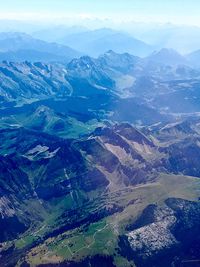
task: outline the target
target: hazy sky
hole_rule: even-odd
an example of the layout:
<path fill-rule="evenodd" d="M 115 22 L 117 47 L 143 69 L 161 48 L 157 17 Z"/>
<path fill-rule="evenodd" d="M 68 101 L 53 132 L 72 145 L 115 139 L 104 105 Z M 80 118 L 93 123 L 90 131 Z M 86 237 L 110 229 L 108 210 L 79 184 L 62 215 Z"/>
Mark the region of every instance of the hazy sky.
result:
<path fill-rule="evenodd" d="M 44 20 L 48 20 L 61 21 L 69 18 L 82 19 L 88 18 L 93 19 L 95 18 L 100 19 L 109 19 L 115 21 L 127 21 L 131 20 L 149 22 L 149 21 L 162 22 L 169 22 L 179 24 L 187 24 L 200 25 L 200 0 L 70 0 L 4 0 L 0 0 L 0 19 L 14 19 Z"/>

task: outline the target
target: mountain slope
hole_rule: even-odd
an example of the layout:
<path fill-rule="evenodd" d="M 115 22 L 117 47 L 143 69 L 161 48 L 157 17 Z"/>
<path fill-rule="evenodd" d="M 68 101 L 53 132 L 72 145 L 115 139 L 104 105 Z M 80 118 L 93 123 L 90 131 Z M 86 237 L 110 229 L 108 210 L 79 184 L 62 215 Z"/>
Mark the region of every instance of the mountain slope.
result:
<path fill-rule="evenodd" d="M 159 51 L 156 51 L 153 53 L 148 57 L 147 56 L 147 60 L 158 63 L 165 65 L 173 66 L 174 65 L 186 65 L 188 64 L 187 59 L 176 51 L 172 49 L 171 49 L 164 48 Z"/>
<path fill-rule="evenodd" d="M 0 55 L 0 61 L 22 62 L 26 61 L 33 62 L 37 62 L 41 61 L 45 63 L 52 62 L 65 62 L 67 63 L 70 59 L 70 57 L 66 56 L 57 55 L 45 52 L 41 52 L 36 50 L 29 50 L 26 49 L 22 50 L 13 51 L 1 52 Z"/>
<path fill-rule="evenodd" d="M 130 235 L 133 239 L 135 235 L 124 230 L 130 222 L 135 222 L 142 210 L 152 203 L 159 205 L 158 209 L 162 209 L 165 202 L 169 197 L 178 197 L 193 201 L 189 206 L 187 201 L 181 201 L 184 213 L 181 218 L 177 212 L 177 221 L 174 221 L 174 226 L 178 228 L 179 218 L 182 226 L 187 227 L 191 222 L 196 227 L 187 210 L 196 205 L 195 201 L 198 197 L 199 183 L 199 178 L 172 174 L 177 171 L 171 168 L 168 161 L 168 146 L 159 146 L 151 140 L 152 136 L 147 136 L 127 123 L 110 127 L 97 128 L 92 134 L 75 140 L 67 140 L 36 131 L 31 131 L 23 128 L 13 129 L 0 129 L 0 137 L 2 141 L 0 148 L 1 156 L 1 162 L 0 166 L 2 175 L 0 176 L 1 192 L 1 217 L 0 224 L 3 232 L 2 239 L 1 259 L 4 265 L 27 262 L 34 266 L 39 266 L 38 262 L 47 264 L 68 261 L 81 261 L 88 256 L 93 256 L 99 253 L 105 256 L 105 251 L 116 260 L 112 253 L 116 251 L 121 260 L 126 261 L 131 267 L 131 260 L 135 260 L 136 266 L 140 266 L 137 260 L 138 250 L 132 259 L 122 252 L 122 247 L 118 241 L 119 236 Z M 7 229 L 3 225 L 13 223 L 17 226 L 14 233 L 11 228 Z M 77 244 L 88 242 L 88 249 L 82 251 L 82 246 L 77 246 Z M 179 210 L 179 205 L 175 208 L 176 199 L 170 202 L 170 208 Z M 67 242 L 71 242 L 71 253 L 66 253 Z M 184 228 L 192 243 L 194 235 Z M 152 257 L 148 254 L 147 261 L 152 262 Z M 41 214 L 34 210 L 30 207 L 37 207 Z M 97 233 L 102 234 L 101 239 L 95 237 Z M 168 236 L 164 233 L 163 238 L 168 240 Z M 25 213 L 25 205 L 30 212 Z M 149 234 L 149 242 L 154 238 Z M 13 189 L 19 193 L 13 195 Z M 46 253 L 50 253 L 50 257 L 46 258 Z M 13 197 L 16 201 L 11 205 Z M 141 242 L 145 237 L 141 234 Z M 198 211 L 195 207 L 196 216 L 198 215 Z M 159 227 L 160 215 L 157 222 Z M 160 228 L 156 227 L 159 235 Z M 13 239 L 20 235 L 20 239 Z M 194 175 L 191 171 L 187 174 Z M 158 263 L 157 257 L 154 264 Z M 13 218 L 11 223 L 9 218 Z"/>
<path fill-rule="evenodd" d="M 200 66 L 200 62 L 199 64 L 200 60 L 200 50 L 196 50 L 198 51 L 195 51 L 187 55 L 187 58 L 190 63 L 194 66 L 199 68 Z"/>
<path fill-rule="evenodd" d="M 37 39 L 36 39 L 29 35 L 22 33 L 7 32 L 9 33 L 0 33 L 0 52 L 5 52 L 0 56 L 5 58 L 3 60 L 9 60 L 9 58 L 7 59 L 6 56 L 13 57 L 11 58 L 17 60 L 21 58 L 24 61 L 30 58 L 32 62 L 33 61 L 37 61 L 39 54 L 44 57 L 49 61 L 53 61 L 53 59 L 61 59 L 62 56 L 64 61 L 68 61 L 73 58 L 80 56 L 80 53 L 67 46 L 61 45 L 54 43 L 50 43 Z M 26 54 L 31 53 L 28 55 Z"/>

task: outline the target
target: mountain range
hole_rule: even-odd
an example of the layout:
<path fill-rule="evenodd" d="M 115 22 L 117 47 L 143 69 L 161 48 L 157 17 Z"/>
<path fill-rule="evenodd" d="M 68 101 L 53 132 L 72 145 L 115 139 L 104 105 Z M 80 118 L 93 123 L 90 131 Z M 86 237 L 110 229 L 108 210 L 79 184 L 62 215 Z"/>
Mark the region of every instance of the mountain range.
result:
<path fill-rule="evenodd" d="M 164 138 L 158 134 L 163 130 L 155 129 L 152 133 L 149 129 L 139 130 L 128 124 L 121 124 L 110 127 L 101 127 L 83 138 L 74 140 L 64 139 L 23 128 L 4 129 L 0 130 L 1 140 L 1 219 L 2 265 L 26 264 L 37 265 L 37 263 L 58 263 L 66 259 L 80 261 L 83 255 L 93 255 L 97 248 L 98 253 L 103 253 L 103 247 L 112 254 L 117 249 L 117 254 L 113 257 L 114 263 L 118 258 L 128 266 L 133 261 L 139 266 L 160 266 L 159 258 L 164 254 L 168 256 L 162 266 L 169 266 L 176 256 L 181 260 L 180 247 L 184 247 L 185 254 L 190 256 L 198 255 L 198 248 L 194 247 L 194 242 L 199 243 L 199 226 L 197 218 L 199 214 L 199 205 L 194 201 L 198 198 L 199 182 L 198 162 L 199 148 L 199 136 L 198 132 L 193 133 L 188 141 L 188 137 L 179 139 L 176 132 L 173 145 L 169 143 L 167 133 Z M 103 236 L 99 239 L 91 240 L 93 233 Z M 187 241 L 180 236 L 183 232 L 188 235 Z M 69 245 L 72 253 L 65 253 Z M 139 216 L 139 211 L 145 208 L 144 213 Z M 190 153 L 190 141 L 194 152 Z M 169 230 L 172 224 L 174 228 L 170 234 Z M 89 249 L 85 252 L 85 241 Z M 152 241 L 155 246 L 149 246 Z M 197 138 L 195 145 L 193 138 Z M 148 136 L 143 132 L 148 131 Z M 105 243 L 102 248 L 101 242 Z M 46 253 L 50 255 L 47 259 Z M 125 232 L 123 227 L 127 228 Z"/>
<path fill-rule="evenodd" d="M 91 31 L 81 27 L 63 28 L 58 28 L 58 37 L 53 37 L 51 33 L 43 31 L 33 34 L 34 37 L 28 34 L 17 32 L 6 32 L 0 33 L 0 59 L 1 61 L 5 60 L 15 62 L 21 62 L 25 61 L 34 62 L 57 62 L 68 63 L 74 58 L 79 58 L 80 56 L 87 55 L 94 57 L 98 57 L 110 50 L 114 51 L 117 53 L 127 53 L 144 58 L 148 58 L 148 61 L 169 65 L 188 65 L 197 68 L 199 67 L 199 50 L 193 51 L 187 54 L 180 54 L 172 48 L 174 47 L 158 49 L 158 46 L 152 46 L 145 43 L 140 40 L 133 37 L 127 33 L 105 28 Z M 44 37 L 48 35 L 52 36 L 52 38 Z"/>
<path fill-rule="evenodd" d="M 68 62 L 71 59 L 77 57 L 82 54 L 67 46 L 46 42 L 39 39 L 36 39 L 29 35 L 24 33 L 14 32 L 6 32 L 4 33 L 0 33 L 0 59 L 5 60 L 18 62 L 19 61 L 25 61 L 25 60 L 33 62 L 37 61 L 41 61 L 47 62 L 51 61 L 55 62 L 60 61 Z"/>
<path fill-rule="evenodd" d="M 56 31 L 58 36 L 52 35 L 47 30 L 47 33 L 44 31 L 33 34 L 33 37 L 28 34 L 17 32 L 6 32 L 0 34 L 0 52 L 15 52 L 19 50 L 19 58 L 22 57 L 22 52 L 28 48 L 32 54 L 24 58 L 30 61 L 34 61 L 38 60 L 34 58 L 32 50 L 36 52 L 44 53 L 44 60 L 48 53 L 49 55 L 49 60 L 54 61 L 59 60 L 63 55 L 67 59 L 71 59 L 81 55 L 81 53 L 86 55 L 95 56 L 95 57 L 100 55 L 111 49 L 119 53 L 128 52 L 135 55 L 142 56 L 146 56 L 153 51 L 153 47 L 131 36 L 124 32 L 117 31 L 110 29 L 100 29 L 92 31 L 84 30 L 81 28 L 76 30 L 73 26 L 73 28 L 64 30 L 59 28 Z M 17 62 L 18 58 L 11 54 L 10 58 Z M 53 36 L 52 38 L 44 37 L 49 35 Z M 37 56 L 41 56 L 41 60 L 42 62 L 42 54 Z M 56 56 L 60 56 L 57 59 Z"/>
<path fill-rule="evenodd" d="M 0 229 L 0 266 L 66 266 L 71 267 L 78 266 L 133 267 L 159 267 L 162 260 L 162 267 L 179 266 L 199 261 L 200 232 L 199 227 L 199 207 L 200 174 L 199 164 L 200 148 L 200 96 L 199 92 L 200 70 L 191 60 L 191 56 L 183 56 L 171 49 L 163 49 L 141 58 L 137 54 L 120 53 L 110 50 L 96 57 L 76 54 L 75 58 L 70 59 L 68 47 L 41 41 L 25 35 L 2 34 L 0 38 L 0 47 L 4 52 L 17 54 L 26 47 L 29 56 L 36 51 L 49 59 L 45 60 L 16 61 L 7 59 L 0 63 Z M 50 60 L 45 52 L 57 57 L 66 55 L 66 60 Z M 106 31 L 110 37 L 110 30 L 103 29 L 103 37 Z M 97 41 L 95 32 L 93 41 Z M 16 40 L 10 43 L 6 40 Z M 84 28 L 81 34 L 85 35 Z"/>
<path fill-rule="evenodd" d="M 92 31 L 89 31 L 71 34 L 66 36 L 59 40 L 59 44 L 60 43 L 71 46 L 79 51 L 81 51 L 88 55 L 96 57 L 104 53 L 108 50 L 113 50 L 118 53 L 122 53 L 127 52 L 134 55 L 139 56 L 145 56 L 149 54 L 153 49 L 151 46 L 127 34 L 128 33 L 113 30 L 111 29 L 103 28 Z"/>

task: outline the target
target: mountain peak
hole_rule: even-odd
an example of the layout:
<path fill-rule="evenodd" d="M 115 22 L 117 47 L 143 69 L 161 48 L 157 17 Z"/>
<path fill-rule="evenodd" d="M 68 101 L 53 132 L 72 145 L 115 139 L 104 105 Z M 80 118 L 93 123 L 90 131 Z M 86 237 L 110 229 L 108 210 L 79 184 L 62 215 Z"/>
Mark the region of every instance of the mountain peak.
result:
<path fill-rule="evenodd" d="M 68 68 L 72 70 L 79 68 L 83 69 L 84 68 L 89 69 L 95 65 L 95 63 L 94 59 L 88 56 L 83 56 L 77 59 L 73 59 L 68 65 Z"/>
<path fill-rule="evenodd" d="M 168 48 L 163 48 L 157 51 L 155 51 L 151 54 L 154 55 L 172 55 L 170 56 L 175 55 L 177 56 L 177 55 L 181 56 L 182 55 L 175 50 L 176 49 Z"/>
<path fill-rule="evenodd" d="M 147 58 L 151 61 L 158 63 L 160 63 L 168 65 L 177 65 L 186 64 L 187 61 L 185 57 L 180 54 L 175 50 L 170 48 L 162 48 L 162 49 L 158 51 L 155 51 Z"/>

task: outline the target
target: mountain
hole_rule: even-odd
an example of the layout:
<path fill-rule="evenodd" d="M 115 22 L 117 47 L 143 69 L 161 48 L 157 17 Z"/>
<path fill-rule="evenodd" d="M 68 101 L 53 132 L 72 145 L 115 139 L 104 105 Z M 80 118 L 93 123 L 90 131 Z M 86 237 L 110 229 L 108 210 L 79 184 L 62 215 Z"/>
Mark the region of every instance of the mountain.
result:
<path fill-rule="evenodd" d="M 38 62 L 40 61 L 48 63 L 49 62 L 65 62 L 67 63 L 69 61 L 70 57 L 68 58 L 67 56 L 65 57 L 45 52 L 41 52 L 36 50 L 16 50 L 18 51 L 14 51 L 2 52 L 0 54 L 0 61 L 4 61 L 19 62 L 29 61 L 30 62 Z"/>
<path fill-rule="evenodd" d="M 98 65 L 98 60 L 92 58 L 88 56 L 84 56 L 79 59 L 75 59 L 70 62 L 67 67 L 69 71 L 72 78 L 79 79 L 83 79 L 87 81 L 91 84 L 99 87 L 99 90 L 102 89 L 104 90 L 110 88 L 110 89 L 114 87 L 114 83 L 107 73 L 102 67 Z"/>
<path fill-rule="evenodd" d="M 88 104 L 94 106 L 94 100 L 101 96 L 101 101 L 106 104 L 105 108 L 107 112 L 116 107 L 114 117 L 118 119 L 130 121 L 129 118 L 133 116 L 139 120 L 139 113 L 134 109 L 125 108 L 126 103 L 142 108 L 143 119 L 153 121 L 162 118 L 157 114 L 161 112 L 170 115 L 173 113 L 186 113 L 199 111 L 199 104 L 198 100 L 199 96 L 198 87 L 200 74 L 199 70 L 186 65 L 166 65 L 166 61 L 163 63 L 137 57 L 131 55 L 127 53 L 122 54 L 118 54 L 110 50 L 98 58 L 93 58 L 86 56 L 73 60 L 66 64 L 59 63 L 55 64 L 51 64 L 39 62 L 33 63 L 26 62 L 22 63 L 2 62 L 0 66 L 0 77 L 2 84 L 0 88 L 1 102 L 3 106 L 15 105 L 29 102 L 30 97 L 34 101 L 50 98 L 69 98 L 73 103 L 75 100 L 69 96 L 77 97 L 89 97 L 91 101 L 82 98 L 80 101 Z M 163 53 L 159 53 L 158 57 L 163 59 Z M 152 120 L 148 114 L 147 109 L 152 115 Z M 100 108 L 100 103 L 96 103 L 99 110 Z M 119 114 L 116 109 L 122 109 Z M 168 49 L 164 54 L 168 54 Z M 170 58 L 170 62 L 174 59 Z"/>
<path fill-rule="evenodd" d="M 79 102 L 78 107 L 82 120 L 86 114 L 92 119 L 97 117 L 106 119 L 111 118 L 117 121 L 125 121 L 151 124 L 151 123 L 169 119 L 168 116 L 174 116 L 174 113 L 186 113 L 199 111 L 199 104 L 198 100 L 199 96 L 198 88 L 200 73 L 197 69 L 184 65 L 180 66 L 159 63 L 133 56 L 127 53 L 122 54 L 118 54 L 110 50 L 96 59 L 86 56 L 73 60 L 66 65 L 61 63 L 51 64 L 39 62 L 33 63 L 26 62 L 22 63 L 15 63 L 3 61 L 0 65 L 0 78 L 1 82 L 0 93 L 1 97 L 0 99 L 2 107 L 21 106 L 26 103 L 32 102 L 45 101 L 38 104 L 51 107 L 53 102 L 58 103 L 63 100 L 71 109 L 70 114 L 68 107 L 67 115 L 71 117 L 71 111 L 75 112 L 73 104 Z M 101 112 L 103 105 L 105 113 Z M 67 108 L 61 107 L 66 112 Z M 58 108 L 56 103 L 54 107 Z M 56 111 L 60 112 L 60 108 Z"/>
<path fill-rule="evenodd" d="M 28 99 L 36 97 L 39 95 L 41 100 L 42 96 L 43 97 L 55 94 L 56 90 L 58 94 L 70 94 L 70 87 L 65 77 L 65 72 L 60 73 L 59 68 L 55 68 L 51 69 L 51 65 L 43 63 L 31 63 L 27 62 L 21 63 L 15 63 L 3 61 L 0 68 L 1 70 L 0 74 L 1 78 L 1 96 L 8 101 L 14 101 L 18 99 Z M 50 76 L 53 71 L 54 73 L 54 78 Z"/>
<path fill-rule="evenodd" d="M 97 127 L 105 124 L 96 119 L 92 113 L 87 116 L 87 114 L 76 113 L 72 110 L 63 112 L 59 112 L 59 110 L 55 110 L 55 108 L 46 106 L 39 102 L 38 105 L 34 105 L 24 110 L 14 112 L 12 116 L 5 116 L 0 119 L 0 128 L 18 128 L 22 127 L 33 130 L 43 132 L 54 135 L 64 138 L 77 138 L 81 136 L 89 133 Z"/>
<path fill-rule="evenodd" d="M 8 32 L 6 33 L 0 33 L 0 49 L 1 55 L 0 55 L 3 60 L 9 60 L 10 58 L 16 60 L 22 59 L 24 61 L 29 60 L 34 61 L 38 61 L 39 57 L 43 58 L 47 61 L 61 61 L 61 56 L 65 62 L 75 57 L 80 56 L 80 53 L 67 46 L 61 45 L 54 43 L 50 43 L 37 39 L 36 39 L 29 35 L 24 33 L 12 32 Z M 5 57 L 8 56 L 8 58 Z"/>
<path fill-rule="evenodd" d="M 156 51 L 152 53 L 148 58 L 147 56 L 147 60 L 154 62 L 159 63 L 163 65 L 167 65 L 171 66 L 176 65 L 186 65 L 188 64 L 187 59 L 176 51 L 172 49 L 171 49 L 164 48 L 159 51 Z"/>
<path fill-rule="evenodd" d="M 134 55 L 139 56 L 145 56 L 149 54 L 153 51 L 153 48 L 149 45 L 139 40 L 132 37 L 126 33 L 113 30 L 111 29 L 103 28 L 100 29 L 69 35 L 59 41 L 61 43 L 65 45 L 72 47 L 77 50 L 92 56 L 96 57 L 104 53 L 109 50 L 112 50 L 118 53 L 123 53 L 127 52 Z"/>
<path fill-rule="evenodd" d="M 200 50 L 196 50 L 198 51 L 195 51 L 187 55 L 187 60 L 188 58 L 189 62 L 191 62 L 192 65 L 199 68 L 200 64 L 199 65 L 200 55 Z"/>
<path fill-rule="evenodd" d="M 0 65 L 0 78 L 2 82 L 2 86 L 0 90 L 2 99 L 1 98 L 2 106 L 8 109 L 1 109 L 0 113 L 4 116 L 7 114 L 31 113 L 36 108 L 42 105 L 52 108 L 57 113 L 63 113 L 68 116 L 75 118 L 79 121 L 84 122 L 95 119 L 100 120 L 112 120 L 120 122 L 125 121 L 151 124 L 162 120 L 166 121 L 168 118 L 162 115 L 142 100 L 138 99 L 132 95 L 126 97 L 119 95 L 123 90 L 124 86 L 117 88 L 121 78 L 125 85 L 124 77 L 127 78 L 127 74 L 118 69 L 117 64 L 114 69 L 109 62 L 105 65 L 101 56 L 98 60 L 87 57 L 82 57 L 79 59 L 74 59 L 66 66 L 59 64 L 29 63 L 13 63 L 5 62 Z M 125 54 L 118 57 L 124 59 L 124 65 L 129 64 L 128 62 L 133 59 L 130 68 L 135 67 L 135 58 L 130 57 Z M 108 53 L 104 58 L 108 61 Z M 1 123 L 5 124 L 5 120 Z"/>
<path fill-rule="evenodd" d="M 3 265 L 28 264 L 57 264 L 61 262 L 73 265 L 99 253 L 109 255 L 114 263 L 118 259 L 130 265 L 134 263 L 138 266 L 145 264 L 159 266 L 163 253 L 167 255 L 166 262 L 172 264 L 174 255 L 179 255 L 181 261 L 183 257 L 179 249 L 183 245 L 185 255 L 198 257 L 198 249 L 194 244 L 199 242 L 199 224 L 197 219 L 199 215 L 198 193 L 199 187 L 199 178 L 184 176 L 179 169 L 178 175 L 170 158 L 169 148 L 167 144 L 159 145 L 153 137 L 154 133 L 146 134 L 126 123 L 105 127 L 100 127 L 90 134 L 76 140 L 64 139 L 44 133 L 23 128 L 11 129 L 5 128 L 0 130 L 1 144 L 1 174 L 0 178 L 1 190 L 1 218 L 0 223 L 2 232 L 1 239 L 1 260 Z M 187 175 L 194 175 L 192 165 Z M 65 253 L 68 245 L 73 253 Z M 183 233 L 187 234 L 187 243 L 182 237 Z M 94 235 L 101 234 L 101 239 L 95 238 Z M 173 152 L 181 150 L 174 147 Z M 84 251 L 86 241 L 88 249 Z M 80 259 L 78 251 L 82 251 Z M 111 253 L 116 250 L 116 256 Z M 47 259 L 46 253 L 51 254 Z M 186 137 L 185 144 L 188 142 Z"/>
<path fill-rule="evenodd" d="M 120 54 L 113 51 L 114 50 L 110 50 L 105 53 L 99 56 L 99 61 L 101 65 L 108 66 L 111 70 L 111 68 L 119 72 L 126 74 L 132 71 L 134 67 L 140 60 L 140 58 L 136 56 L 134 56 L 128 53 L 124 53 Z"/>

